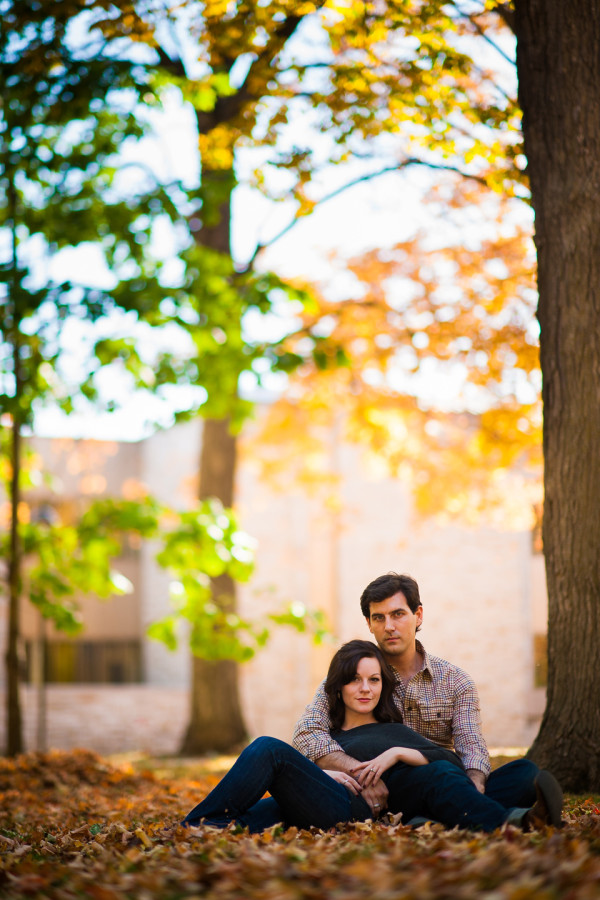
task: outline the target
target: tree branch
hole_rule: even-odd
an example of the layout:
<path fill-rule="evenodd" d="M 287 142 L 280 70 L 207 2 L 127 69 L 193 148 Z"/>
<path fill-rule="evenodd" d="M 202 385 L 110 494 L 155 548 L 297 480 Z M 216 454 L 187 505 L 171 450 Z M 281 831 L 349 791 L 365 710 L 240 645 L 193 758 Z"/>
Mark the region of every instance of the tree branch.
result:
<path fill-rule="evenodd" d="M 393 166 L 387 166 L 376 172 L 367 173 L 350 181 L 316 201 L 315 206 L 319 206 L 333 199 L 354 186 L 392 172 L 396 172 L 413 165 L 425 167 L 431 169 L 452 172 L 470 180 L 473 180 L 482 185 L 487 186 L 485 179 L 479 176 L 468 173 L 454 166 L 430 163 L 416 158 L 409 158 Z M 260 253 L 274 244 L 287 234 L 297 223 L 305 217 L 296 213 L 289 223 L 267 242 L 258 243 L 251 257 L 241 272 L 243 274 L 249 272 Z"/>
<path fill-rule="evenodd" d="M 260 98 L 248 90 L 247 83 L 251 77 L 259 77 L 260 71 L 265 69 L 270 69 L 274 61 L 307 13 L 299 15 L 289 15 L 274 31 L 263 50 L 255 53 L 255 58 L 249 67 L 243 83 L 238 89 L 235 94 L 217 99 L 214 109 L 210 112 L 195 111 L 199 132 L 206 133 L 218 124 L 230 121 L 238 114 L 247 101 Z M 238 57 L 228 57 L 226 61 L 225 70 L 229 73 Z M 270 79 L 273 72 L 269 72 Z M 324 0 L 318 5 L 323 5 Z"/>
<path fill-rule="evenodd" d="M 262 51 L 256 54 L 256 58 L 249 68 L 246 78 L 246 81 L 251 74 L 254 74 L 255 69 L 264 64 L 270 65 L 281 51 L 306 14 L 299 15 L 290 15 L 286 17 L 279 27 L 275 29 L 269 40 Z"/>
<path fill-rule="evenodd" d="M 504 2 L 496 4 L 495 10 L 514 35 L 515 32 L 514 10 L 511 8 L 509 3 Z"/>
<path fill-rule="evenodd" d="M 482 38 L 500 54 L 507 62 L 513 66 L 517 66 L 515 60 L 508 56 L 496 42 L 491 39 L 483 27 L 478 23 L 474 14 L 468 13 L 461 9 L 456 0 L 450 0 L 451 4 L 457 10 L 461 17 L 468 20 Z M 500 9 L 498 6 L 498 13 L 500 14 Z"/>
<path fill-rule="evenodd" d="M 172 59 L 161 46 L 157 43 L 154 48 L 158 55 L 161 66 L 174 75 L 183 78 L 186 74 L 182 60 L 180 58 Z"/>

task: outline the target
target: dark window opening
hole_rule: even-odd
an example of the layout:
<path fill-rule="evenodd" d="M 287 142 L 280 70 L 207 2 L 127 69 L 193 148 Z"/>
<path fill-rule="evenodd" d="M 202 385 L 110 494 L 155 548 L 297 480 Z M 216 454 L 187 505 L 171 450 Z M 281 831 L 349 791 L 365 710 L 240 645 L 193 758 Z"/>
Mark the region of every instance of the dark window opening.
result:
<path fill-rule="evenodd" d="M 82 641 L 50 640 L 45 643 L 44 652 L 44 670 L 46 683 L 67 683 L 120 684 L 141 682 L 141 645 L 140 640 Z M 33 641 L 26 641 L 26 682 L 32 682 L 33 673 L 35 646 Z"/>

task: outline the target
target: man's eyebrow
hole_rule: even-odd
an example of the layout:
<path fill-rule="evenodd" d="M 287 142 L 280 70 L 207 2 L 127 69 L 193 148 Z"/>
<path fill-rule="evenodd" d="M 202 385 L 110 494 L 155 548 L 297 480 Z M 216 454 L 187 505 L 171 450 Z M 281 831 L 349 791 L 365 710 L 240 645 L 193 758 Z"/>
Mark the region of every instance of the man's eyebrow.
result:
<path fill-rule="evenodd" d="M 392 610 L 387 613 L 389 615 L 394 615 L 406 612 L 405 607 L 399 607 Z M 371 612 L 371 618 L 377 617 L 383 617 L 387 614 L 380 612 Z"/>

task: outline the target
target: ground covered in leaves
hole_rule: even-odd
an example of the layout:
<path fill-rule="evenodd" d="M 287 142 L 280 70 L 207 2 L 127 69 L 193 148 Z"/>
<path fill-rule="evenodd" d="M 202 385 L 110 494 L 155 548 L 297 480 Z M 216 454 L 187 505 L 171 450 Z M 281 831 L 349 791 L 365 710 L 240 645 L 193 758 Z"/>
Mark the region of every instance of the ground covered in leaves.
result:
<path fill-rule="evenodd" d="M 328 832 L 273 829 L 263 835 L 171 828 L 212 786 L 223 772 L 201 761 L 192 769 L 147 769 L 106 761 L 90 752 L 27 754 L 15 760 L 0 760 L 0 897 L 69 900 L 86 896 L 95 900 L 169 900 L 199 898 L 290 900 L 326 898 L 384 900 L 487 898 L 491 900 L 597 900 L 600 896 L 600 798 L 568 798 L 565 829 L 525 835 L 511 828 L 491 835 L 450 832 L 435 826 L 413 831 L 403 826 L 363 823 Z"/>

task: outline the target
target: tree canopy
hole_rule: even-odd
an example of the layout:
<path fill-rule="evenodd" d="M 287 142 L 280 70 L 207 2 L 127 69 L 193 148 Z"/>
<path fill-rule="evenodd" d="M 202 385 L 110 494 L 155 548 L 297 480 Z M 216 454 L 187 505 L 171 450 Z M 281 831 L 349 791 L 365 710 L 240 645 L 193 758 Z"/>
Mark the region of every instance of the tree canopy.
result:
<path fill-rule="evenodd" d="M 595 217 L 583 187 L 596 179 L 597 139 L 593 82 L 598 56 L 597 16 L 590 0 L 543 4 L 529 0 L 509 4 L 395 0 L 375 4 L 324 2 L 182 2 L 173 9 L 136 4 L 55 3 L 50 16 L 44 3 L 3 3 L 2 43 L 5 96 L 3 166 L 6 242 L 2 273 L 8 313 L 3 334 L 5 409 L 19 424 L 30 416 L 29 385 L 43 394 L 57 365 L 56 349 L 67 302 L 94 320 L 105 303 L 131 312 L 151 325 L 173 323 L 188 336 L 187 350 L 176 358 L 155 354 L 152 364 L 128 335 L 95 342 L 90 372 L 117 359 L 140 387 L 183 381 L 198 388 L 188 409 L 206 414 L 199 497 L 232 501 L 237 453 L 235 433 L 248 409 L 238 390 L 242 373 L 297 370 L 300 401 L 311 420 L 320 414 L 322 372 L 349 389 L 355 426 L 379 449 L 392 436 L 391 467 L 410 449 L 396 421 L 398 408 L 417 422 L 422 441 L 441 452 L 463 443 L 466 423 L 468 461 L 487 455 L 497 472 L 535 462 L 540 423 L 537 393 L 540 379 L 531 314 L 535 299 L 526 231 L 504 229 L 473 244 L 434 245 L 421 236 L 352 262 L 357 296 L 333 297 L 261 272 L 261 250 L 345 186 L 388 172 L 421 168 L 454 174 L 500 198 L 528 199 L 531 179 L 540 272 L 546 497 L 545 533 L 550 601 L 550 693 L 543 734 L 556 730 L 570 701 L 562 686 L 572 682 L 575 638 L 558 639 L 561 617 L 596 621 L 597 554 L 586 535 L 593 535 L 597 461 L 593 454 L 595 419 L 580 400 L 596 382 L 595 355 L 585 339 L 597 332 Z M 120 194 L 114 150 L 143 133 L 141 109 L 175 92 L 194 114 L 197 170 L 193 183 L 154 181 Z M 110 291 L 35 280 L 27 265 L 29 242 L 50 254 L 75 238 L 98 241 L 120 284 Z M 247 259 L 233 258 L 231 236 L 234 190 L 245 182 L 289 211 L 288 222 L 268 234 L 255 233 Z M 434 359 L 436 366 L 464 364 L 474 376 L 468 405 L 444 421 L 417 396 L 419 378 Z M 299 302 L 297 332 L 272 342 L 249 336 L 247 313 L 270 314 L 284 295 Z M 163 217 L 181 263 L 176 277 L 165 276 L 164 259 L 155 252 L 155 223 Z M 595 723 L 584 679 L 576 688 L 577 734 L 584 747 L 591 741 L 583 723 Z M 519 89 L 525 112 L 525 149 L 511 71 L 512 27 L 517 31 Z M 90 45 L 80 55 L 63 39 L 81 12 Z M 226 578 L 213 587 L 224 612 L 234 614 L 233 586 Z M 394 301 L 394 284 L 409 280 L 417 286 L 410 304 Z M 203 715 L 195 704 L 188 749 L 198 749 Z M 597 779 L 580 752 L 573 785 Z M 468 490 L 464 464 L 452 470 L 459 486 L 453 509 Z M 563 734 L 562 764 L 568 779 L 574 737 Z M 418 472 L 422 500 L 430 498 L 431 471 Z M 493 47 L 501 66 L 489 72 L 483 47 Z M 536 743 L 535 752 L 548 759 L 547 737 Z M 226 691 L 235 691 L 235 676 L 221 680 Z M 384 401 L 379 412 L 371 401 L 377 389 Z M 573 478 L 577 458 L 586 478 Z M 392 392 L 394 375 L 405 396 Z M 547 41 L 535 38 L 537 21 Z M 197 668 L 195 686 L 208 672 Z M 27 160 L 28 183 L 19 165 Z"/>
<path fill-rule="evenodd" d="M 143 320 L 147 326 L 175 325 L 186 318 L 174 301 L 175 292 L 163 275 L 165 257 L 156 246 L 156 229 L 169 222 L 175 230 L 186 194 L 182 186 L 170 184 L 168 189 L 139 163 L 122 166 L 124 147 L 139 145 L 150 128 L 139 107 L 157 96 L 145 69 L 132 58 L 112 55 L 90 38 L 89 43 L 73 35 L 78 20 L 72 17 L 86 6 L 58 3 L 51 9 L 38 3 L 3 3 L 0 56 L 3 92 L 0 188 L 4 201 L 0 221 L 3 319 L 0 325 L 0 414 L 10 430 L 4 444 L 11 526 L 4 542 L 8 561 L 9 613 L 7 668 L 7 698 L 9 753 L 22 748 L 18 684 L 19 606 L 25 593 L 44 616 L 66 631 L 79 630 L 75 591 L 105 596 L 120 590 L 111 568 L 123 535 L 132 530 L 145 537 L 158 535 L 166 516 L 152 500 L 93 505 L 79 522 L 35 522 L 26 515 L 24 497 L 28 476 L 24 434 L 33 424 L 36 409 L 52 401 L 69 413 L 86 401 L 116 407 L 119 398 L 103 397 L 97 376 L 106 368 L 125 365 L 136 385 L 154 391 L 188 380 L 187 361 L 168 351 L 141 351 L 129 323 Z M 268 637 L 266 628 L 231 617 L 225 622 L 204 614 L 210 592 L 203 580 L 209 572 L 247 578 L 249 558 L 230 512 L 218 502 L 206 501 L 202 508 L 189 513 L 185 528 L 195 525 L 196 556 L 186 578 L 202 575 L 176 616 L 193 620 L 191 639 L 195 652 L 212 655 L 249 655 Z M 231 263 L 207 254 L 190 278 L 205 289 L 195 291 L 199 304 L 236 303 L 248 292 L 260 304 L 268 277 L 259 283 L 249 275 L 236 276 Z M 110 276 L 102 287 L 91 278 L 58 278 L 64 251 L 94 245 Z M 197 312 L 193 322 L 186 321 L 186 336 L 193 335 L 201 349 L 202 314 Z M 176 567 L 170 545 L 175 541 L 173 523 L 161 560 L 163 566 Z M 199 348 L 205 372 L 217 385 L 219 373 Z M 155 627 L 156 635 L 174 641 L 173 622 Z M 208 394 L 204 389 L 189 402 L 184 413 L 189 416 Z M 216 629 L 223 635 L 219 648 L 209 639 Z M 194 383 L 202 378 L 194 366 Z M 177 537 L 183 547 L 184 526 Z M 210 391 L 214 406 L 220 398 Z"/>
<path fill-rule="evenodd" d="M 491 74 L 473 49 L 475 36 L 494 42 L 499 22 L 483 9 L 477 17 L 457 4 L 390 2 L 371 7 L 352 3 L 182 3 L 172 10 L 136 4 L 100 4 L 90 11 L 84 3 L 58 2 L 52 9 L 30 2 L 5 5 L 8 67 L 27 65 L 33 74 L 31 90 L 47 98 L 48 113 L 26 141 L 33 149 L 44 127 L 46 167 L 35 163 L 30 172 L 40 199 L 27 214 L 31 222 L 27 235 L 43 235 L 47 255 L 74 241 L 96 241 L 116 282 L 111 291 L 61 284 L 58 304 L 48 306 L 51 319 L 66 301 L 83 304 L 81 315 L 94 319 L 110 310 L 128 312 L 149 325 L 174 325 L 186 338 L 184 352 L 150 354 L 128 333 L 94 338 L 81 391 L 93 397 L 99 367 L 126 367 L 136 387 L 155 391 L 183 381 L 196 389 L 183 415 L 200 409 L 206 417 L 199 497 L 215 496 L 227 506 L 232 502 L 236 460 L 235 431 L 249 407 L 239 393 L 240 375 L 247 372 L 259 381 L 264 371 L 291 371 L 299 365 L 347 370 L 350 357 L 349 330 L 355 323 L 347 303 L 336 333 L 320 333 L 331 312 L 303 286 L 290 286 L 260 269 L 259 252 L 276 235 L 256 235 L 249 259 L 233 260 L 230 236 L 233 189 L 244 181 L 289 210 L 288 228 L 345 185 L 384 172 L 420 167 L 456 173 L 489 190 L 524 195 L 517 107 L 499 73 Z M 197 131 L 197 175 L 188 180 L 158 177 L 146 166 L 123 166 L 116 152 L 149 131 L 148 110 L 175 92 L 192 111 Z M 249 335 L 246 323 L 249 310 L 263 316 L 281 308 L 282 296 L 296 301 L 306 313 L 297 337 L 305 338 L 301 354 L 294 339 L 267 341 Z M 166 225 L 180 265 L 174 276 L 157 250 L 157 229 Z M 215 589 L 226 614 L 234 615 L 233 584 L 223 579 Z M 349 173 L 329 189 L 332 171 Z M 375 437 L 383 425 L 365 417 Z M 385 354 L 374 354 L 383 373 Z M 395 340 L 407 326 L 396 322 Z M 20 57 L 9 57 L 20 40 Z M 63 127 L 53 132 L 53 115 Z M 63 218 L 73 230 L 60 230 Z M 39 315 L 32 330 L 41 333 Z"/>

